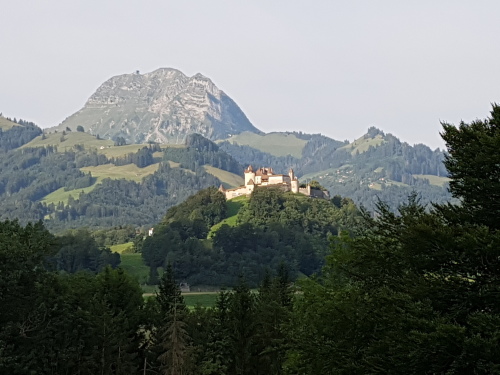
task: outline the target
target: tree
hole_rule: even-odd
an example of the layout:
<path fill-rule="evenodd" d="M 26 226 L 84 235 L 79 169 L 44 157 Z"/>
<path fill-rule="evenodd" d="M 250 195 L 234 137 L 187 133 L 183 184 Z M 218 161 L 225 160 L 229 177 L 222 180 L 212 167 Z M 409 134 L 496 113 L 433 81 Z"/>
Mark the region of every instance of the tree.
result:
<path fill-rule="evenodd" d="M 79 125 L 78 125 L 76 129 L 77 132 L 83 132 L 85 131 L 83 126 Z"/>
<path fill-rule="evenodd" d="M 450 190 L 454 197 L 460 198 L 463 202 L 463 207 L 474 222 L 484 224 L 494 229 L 500 229 L 500 169 L 500 152 L 500 108 L 499 104 L 494 104 L 489 118 L 484 120 L 476 120 L 470 124 L 460 123 L 459 127 L 444 123 L 441 135 L 446 143 L 449 153 L 446 157 L 445 164 L 449 172 L 450 182 Z"/>
<path fill-rule="evenodd" d="M 162 374 L 171 375 L 175 375 L 182 374 L 189 360 L 190 352 L 189 343 L 190 339 L 186 329 L 185 318 L 187 311 L 179 286 L 176 282 L 171 264 L 169 262 L 165 271 L 160 280 L 156 297 L 157 310 L 152 335 L 151 350 L 156 357 L 151 362 L 159 361 L 157 366 Z"/>
<path fill-rule="evenodd" d="M 414 195 L 394 214 L 385 203 L 378 203 L 378 218 L 364 217 L 364 229 L 356 238 L 344 233 L 332 242 L 331 253 L 320 278 L 305 281 L 301 284 L 303 293 L 296 306 L 290 331 L 291 348 L 285 366 L 290 373 L 312 374 L 355 373 L 400 373 L 413 374 L 436 373 L 459 374 L 485 374 L 500 373 L 500 338 L 500 233 L 497 228 L 500 217 L 497 202 L 500 191 L 498 172 L 500 153 L 498 128 L 499 108 L 494 106 L 491 119 L 456 128 L 444 124 L 443 136 L 449 147 L 447 161 L 452 179 L 450 186 L 454 196 L 462 200 L 461 205 L 436 205 L 429 213 Z"/>

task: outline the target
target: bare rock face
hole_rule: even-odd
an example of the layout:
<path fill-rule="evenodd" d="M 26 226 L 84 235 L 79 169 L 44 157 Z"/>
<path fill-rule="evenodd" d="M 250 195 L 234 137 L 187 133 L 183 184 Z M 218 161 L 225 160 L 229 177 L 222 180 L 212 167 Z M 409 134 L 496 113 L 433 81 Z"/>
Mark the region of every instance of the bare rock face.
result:
<path fill-rule="evenodd" d="M 87 131 L 102 138 L 114 139 L 121 136 L 131 143 L 144 143 L 150 141 L 164 143 L 182 143 L 187 134 L 198 133 L 212 140 L 221 139 L 246 131 L 262 133 L 253 126 L 235 102 L 215 86 L 211 80 L 200 74 L 188 77 L 176 69 L 162 68 L 146 74 L 135 73 L 116 76 L 103 83 L 89 99 L 83 108 L 63 121 L 56 129 L 63 130 L 68 127 L 74 131 L 80 124 Z"/>

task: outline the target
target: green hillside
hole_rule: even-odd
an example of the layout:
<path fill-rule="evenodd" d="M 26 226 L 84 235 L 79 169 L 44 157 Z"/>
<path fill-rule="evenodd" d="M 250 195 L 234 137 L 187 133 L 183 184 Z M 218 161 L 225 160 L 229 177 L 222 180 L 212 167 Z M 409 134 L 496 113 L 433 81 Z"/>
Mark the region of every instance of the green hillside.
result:
<path fill-rule="evenodd" d="M 61 133 L 53 133 L 39 136 L 28 143 L 22 146 L 22 148 L 35 147 L 56 146 L 59 152 L 72 149 L 76 145 L 82 145 L 87 149 L 94 148 L 98 149 L 101 147 L 107 148 L 108 147 L 113 147 L 114 142 L 110 140 L 106 140 L 98 139 L 94 136 L 83 132 L 67 132 L 65 136 Z"/>
<path fill-rule="evenodd" d="M 112 164 L 105 164 L 97 166 L 92 166 L 80 168 L 80 170 L 86 173 L 90 172 L 94 178 L 95 177 L 102 179 L 106 178 L 117 179 L 125 179 L 140 182 L 143 177 L 153 174 L 159 167 L 159 163 L 156 163 L 143 168 L 139 168 L 134 164 L 129 164 L 121 166 L 116 166 Z"/>
<path fill-rule="evenodd" d="M 228 139 L 229 142 L 241 145 L 246 145 L 266 153 L 276 156 L 284 156 L 291 155 L 297 158 L 302 158 L 302 151 L 308 141 L 297 138 L 294 134 L 282 133 L 272 133 L 261 135 L 249 132 L 244 132 L 240 134 L 235 135 Z"/>
<path fill-rule="evenodd" d="M 2 131 L 8 130 L 15 126 L 21 126 L 9 120 L 2 116 L 0 116 L 0 129 L 4 130 Z"/>
<path fill-rule="evenodd" d="M 443 186 L 450 181 L 450 178 L 432 175 L 417 175 L 417 174 L 412 176 L 422 179 L 427 179 L 431 185 L 439 186 Z"/>
<path fill-rule="evenodd" d="M 223 220 L 211 227 L 210 232 L 209 231 L 208 238 L 214 237 L 213 236 L 222 225 L 228 225 L 232 227 L 236 227 L 238 220 L 238 215 L 241 209 L 248 204 L 249 198 L 245 196 L 241 196 L 230 200 L 226 201 L 227 213 L 227 217 Z"/>
<path fill-rule="evenodd" d="M 240 186 L 244 184 L 244 178 L 235 174 L 209 165 L 205 165 L 204 168 L 207 172 L 216 177 L 223 183 L 224 187 L 229 188 L 236 187 Z"/>
<path fill-rule="evenodd" d="M 356 153 L 362 153 L 368 150 L 370 146 L 375 147 L 382 145 L 385 141 L 383 135 L 379 134 L 377 136 L 371 137 L 364 136 L 347 145 L 338 149 L 344 149 L 350 151 L 351 155 L 356 155 Z"/>

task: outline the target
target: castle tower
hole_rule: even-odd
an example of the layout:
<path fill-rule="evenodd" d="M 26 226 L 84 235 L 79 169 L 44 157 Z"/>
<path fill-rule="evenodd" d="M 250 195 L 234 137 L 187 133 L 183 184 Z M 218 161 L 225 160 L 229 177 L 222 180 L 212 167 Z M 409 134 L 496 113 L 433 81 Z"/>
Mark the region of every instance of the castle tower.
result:
<path fill-rule="evenodd" d="M 249 166 L 244 172 L 245 181 L 245 185 L 248 185 L 251 180 L 253 181 L 251 182 L 255 181 L 255 173 L 251 165 L 249 165 Z"/>
<path fill-rule="evenodd" d="M 297 177 L 296 177 L 292 168 L 291 167 L 289 171 L 290 183 L 290 187 L 292 192 L 294 193 L 298 193 L 299 191 L 299 182 Z"/>

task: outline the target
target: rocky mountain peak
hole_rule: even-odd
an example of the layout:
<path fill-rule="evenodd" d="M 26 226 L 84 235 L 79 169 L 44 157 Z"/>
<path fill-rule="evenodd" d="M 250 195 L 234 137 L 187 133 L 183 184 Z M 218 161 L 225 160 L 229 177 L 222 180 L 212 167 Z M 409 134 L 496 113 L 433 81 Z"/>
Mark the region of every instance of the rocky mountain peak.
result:
<path fill-rule="evenodd" d="M 199 73 L 189 77 L 177 69 L 161 68 L 143 75 L 138 72 L 115 76 L 104 82 L 88 100 L 82 109 L 65 120 L 56 128 L 62 130 L 68 127 L 74 130 L 79 125 L 94 134 L 98 134 L 103 138 L 124 137 L 128 142 L 139 143 L 150 141 L 165 143 L 181 143 L 187 134 L 198 133 L 210 139 L 221 139 L 246 131 L 261 133 L 252 124 L 237 105 L 207 77 Z"/>

